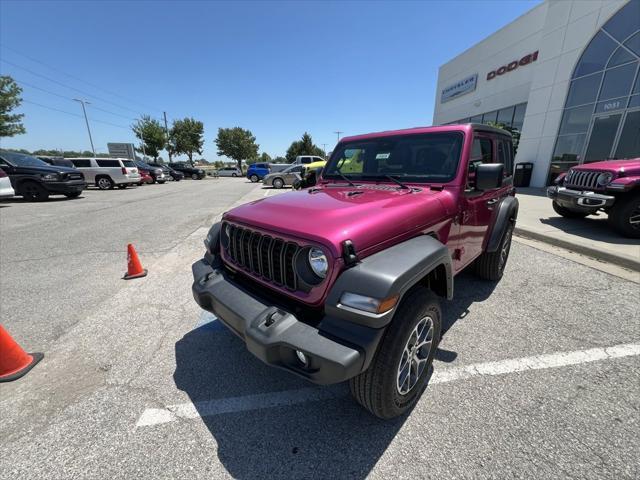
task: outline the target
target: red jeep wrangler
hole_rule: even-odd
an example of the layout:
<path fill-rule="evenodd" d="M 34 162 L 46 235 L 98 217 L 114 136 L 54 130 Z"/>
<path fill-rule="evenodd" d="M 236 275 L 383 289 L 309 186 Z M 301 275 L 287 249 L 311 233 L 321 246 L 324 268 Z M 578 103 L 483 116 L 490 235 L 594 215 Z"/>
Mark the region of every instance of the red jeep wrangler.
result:
<path fill-rule="evenodd" d="M 267 364 L 287 370 L 318 384 L 330 384 L 349 380 L 353 396 L 364 407 L 381 418 L 391 418 L 409 410 L 423 390 L 441 334 L 442 316 L 438 299 L 454 297 L 454 276 L 470 265 L 480 277 L 496 282 L 503 276 L 519 206 L 512 183 L 513 150 L 508 132 L 487 126 L 471 124 L 418 128 L 347 137 L 340 141 L 314 187 L 255 201 L 229 211 L 207 234 L 205 257 L 193 265 L 193 294 L 199 306 L 213 314 L 244 341 L 249 351 Z"/>

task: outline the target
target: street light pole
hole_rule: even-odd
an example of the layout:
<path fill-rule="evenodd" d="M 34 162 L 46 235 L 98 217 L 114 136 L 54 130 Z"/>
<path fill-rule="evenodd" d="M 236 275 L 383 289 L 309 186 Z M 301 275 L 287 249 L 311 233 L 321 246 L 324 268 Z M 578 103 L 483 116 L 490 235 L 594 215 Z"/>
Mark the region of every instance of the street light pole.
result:
<path fill-rule="evenodd" d="M 74 98 L 73 100 L 78 102 L 81 103 L 82 107 L 89 137 L 92 149 L 93 155 L 95 158 L 96 156 L 95 150 L 94 146 L 91 133 L 87 115 L 86 112 L 85 104 L 91 104 L 88 101 Z"/>
<path fill-rule="evenodd" d="M 337 140 L 339 143 L 340 138 L 340 134 L 344 132 L 342 131 L 336 131 L 333 133 L 337 134 Z"/>

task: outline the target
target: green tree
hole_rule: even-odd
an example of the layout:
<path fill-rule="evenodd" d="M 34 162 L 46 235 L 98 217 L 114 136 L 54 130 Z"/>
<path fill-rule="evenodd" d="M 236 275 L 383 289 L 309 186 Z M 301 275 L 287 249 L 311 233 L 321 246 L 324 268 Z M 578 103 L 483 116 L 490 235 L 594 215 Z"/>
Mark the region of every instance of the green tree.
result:
<path fill-rule="evenodd" d="M 287 163 L 291 163 L 295 160 L 297 156 L 304 155 L 315 155 L 324 157 L 324 153 L 321 148 L 317 147 L 313 142 L 312 138 L 306 131 L 300 140 L 292 142 L 286 153 L 286 157 Z"/>
<path fill-rule="evenodd" d="M 20 106 L 22 99 L 20 95 L 22 90 L 10 76 L 0 76 L 0 138 L 5 137 L 12 137 L 16 135 L 27 133 L 21 121 L 25 114 L 11 114 L 11 111 Z"/>
<path fill-rule="evenodd" d="M 273 163 L 287 163 L 287 159 L 285 157 L 279 156 L 277 156 L 273 159 Z"/>
<path fill-rule="evenodd" d="M 256 143 L 256 139 L 252 132 L 238 127 L 232 128 L 219 128 L 217 137 L 215 141 L 218 149 L 218 155 L 223 155 L 229 157 L 237 163 L 238 168 L 242 169 L 242 160 L 248 160 L 255 159 L 258 154 L 259 145 Z"/>
<path fill-rule="evenodd" d="M 263 163 L 269 163 L 273 160 L 272 159 L 266 152 L 263 152 L 258 158 L 257 160 Z"/>
<path fill-rule="evenodd" d="M 166 135 L 165 130 L 158 120 L 152 118 L 148 115 L 144 115 L 140 118 L 131 127 L 135 135 L 141 142 L 140 147 L 136 150 L 152 157 L 157 160 L 160 150 L 164 149 L 166 145 Z"/>
<path fill-rule="evenodd" d="M 201 155 L 204 142 L 204 131 L 203 122 L 190 118 L 174 121 L 169 136 L 168 149 L 173 154 L 187 154 L 190 163 L 193 167 L 193 157 L 194 153 Z"/>

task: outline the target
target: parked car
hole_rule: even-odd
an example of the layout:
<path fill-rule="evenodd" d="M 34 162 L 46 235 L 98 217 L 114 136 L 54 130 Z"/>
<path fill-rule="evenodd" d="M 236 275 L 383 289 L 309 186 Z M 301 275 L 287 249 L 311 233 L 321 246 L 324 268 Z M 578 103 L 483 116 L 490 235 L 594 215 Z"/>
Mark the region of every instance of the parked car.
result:
<path fill-rule="evenodd" d="M 552 200 L 552 206 L 556 213 L 567 218 L 582 218 L 602 211 L 608 214 L 608 222 L 613 229 L 624 236 L 632 238 L 640 238 L 640 158 L 624 160 L 614 160 L 595 162 L 572 167 L 566 174 L 560 174 L 556 179 L 556 185 L 547 188 L 547 194 Z"/>
<path fill-rule="evenodd" d="M 75 168 L 71 160 L 61 157 L 42 156 L 38 156 L 38 158 L 51 165 L 58 166 L 62 166 L 70 168 Z"/>
<path fill-rule="evenodd" d="M 178 181 L 184 179 L 184 174 L 173 169 L 167 165 L 153 162 L 148 162 L 148 165 L 153 166 L 151 167 L 161 168 L 165 174 L 165 178 L 168 180 Z"/>
<path fill-rule="evenodd" d="M 0 199 L 9 198 L 13 197 L 16 194 L 12 186 L 11 181 L 9 177 L 1 167 L 0 169 Z"/>
<path fill-rule="evenodd" d="M 255 163 L 250 165 L 249 165 L 246 176 L 251 182 L 256 183 L 261 180 L 267 175 L 272 172 L 268 163 Z"/>
<path fill-rule="evenodd" d="M 326 162 L 325 158 L 318 156 L 305 155 L 301 156 L 297 156 L 293 164 L 307 164 L 317 162 Z"/>
<path fill-rule="evenodd" d="M 301 164 L 296 165 L 292 165 L 284 171 L 268 174 L 263 179 L 263 184 L 266 186 L 272 186 L 277 189 L 283 188 L 286 185 L 293 185 L 294 181 L 301 181 L 301 174 L 305 167 Z"/>
<path fill-rule="evenodd" d="M 205 257 L 192 266 L 194 298 L 202 309 L 209 311 L 247 343 L 249 351 L 267 364 L 286 370 L 317 384 L 331 384 L 348 380 L 355 400 L 379 418 L 391 418 L 409 411 L 424 390 L 442 330 L 441 299 L 453 299 L 455 275 L 471 266 L 479 277 L 495 282 L 503 276 L 518 211 L 512 174 L 512 137 L 507 131 L 483 125 L 467 124 L 407 129 L 344 138 L 338 143 L 316 186 L 250 202 L 226 212 L 207 234 Z M 351 163 L 349 174 L 340 170 Z"/>
<path fill-rule="evenodd" d="M 138 186 L 142 186 L 144 184 L 150 184 L 154 183 L 153 177 L 151 175 L 149 170 L 141 168 L 137 168 L 141 178 L 139 182 L 138 181 Z"/>
<path fill-rule="evenodd" d="M 155 167 L 145 162 L 137 160 L 135 163 L 139 170 L 141 168 L 147 171 L 152 178 L 154 183 L 164 184 L 168 179 L 169 176 L 165 174 L 164 170 L 160 167 Z"/>
<path fill-rule="evenodd" d="M 80 158 L 69 158 L 75 167 L 83 173 L 88 184 L 93 184 L 102 190 L 112 189 L 116 186 L 122 189 L 140 182 L 140 175 L 136 166 L 133 160 L 113 158 L 95 158 L 84 157 Z"/>
<path fill-rule="evenodd" d="M 193 167 L 185 163 L 181 163 L 175 162 L 177 163 L 170 163 L 169 167 L 184 174 L 185 178 L 188 177 L 194 180 L 198 180 L 203 179 L 206 175 L 204 170 L 199 168 Z"/>
<path fill-rule="evenodd" d="M 326 164 L 326 160 L 322 160 L 311 163 L 302 165 L 303 169 L 300 175 L 301 178 L 293 181 L 292 186 L 295 189 L 299 189 L 311 187 L 316 184 L 322 170 Z"/>
<path fill-rule="evenodd" d="M 64 195 L 68 198 L 77 198 L 86 186 L 85 179 L 82 173 L 72 168 L 50 165 L 35 157 L 10 151 L 0 150 L 0 167 L 8 176 L 15 194 L 21 196 L 28 201 L 44 201 L 51 195 Z"/>
<path fill-rule="evenodd" d="M 242 177 L 243 175 L 242 171 L 237 167 L 224 167 L 217 170 L 218 174 L 218 176 L 223 177 Z"/>

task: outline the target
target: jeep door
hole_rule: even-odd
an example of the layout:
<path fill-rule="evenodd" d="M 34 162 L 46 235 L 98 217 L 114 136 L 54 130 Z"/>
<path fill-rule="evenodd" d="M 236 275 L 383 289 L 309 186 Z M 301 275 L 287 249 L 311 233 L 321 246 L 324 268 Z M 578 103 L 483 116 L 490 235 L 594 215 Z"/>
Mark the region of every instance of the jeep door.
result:
<path fill-rule="evenodd" d="M 487 235 L 495 220 L 500 199 L 506 197 L 512 189 L 512 170 L 513 158 L 511 143 L 508 139 L 476 132 L 473 139 L 472 150 L 467 169 L 467 180 L 465 192 L 462 196 L 461 209 L 458 219 L 460 226 L 459 248 L 456 261 L 456 270 L 462 269 L 482 253 L 485 246 Z M 504 163 L 505 169 L 503 183 L 499 188 L 482 191 L 476 190 L 475 177 L 475 170 L 482 163 Z"/>

